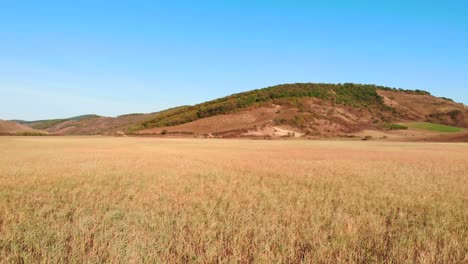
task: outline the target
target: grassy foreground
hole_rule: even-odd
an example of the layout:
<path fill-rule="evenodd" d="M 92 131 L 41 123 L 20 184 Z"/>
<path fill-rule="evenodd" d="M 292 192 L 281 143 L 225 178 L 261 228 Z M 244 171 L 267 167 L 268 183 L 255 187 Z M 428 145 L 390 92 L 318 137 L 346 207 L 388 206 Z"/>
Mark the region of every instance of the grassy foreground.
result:
<path fill-rule="evenodd" d="M 132 263 L 253 263 L 466 263 L 468 247 L 468 145 L 364 142 L 210 140 L 178 139 L 76 137 L 0 137 L 0 263 L 96 263 L 109 262 Z"/>

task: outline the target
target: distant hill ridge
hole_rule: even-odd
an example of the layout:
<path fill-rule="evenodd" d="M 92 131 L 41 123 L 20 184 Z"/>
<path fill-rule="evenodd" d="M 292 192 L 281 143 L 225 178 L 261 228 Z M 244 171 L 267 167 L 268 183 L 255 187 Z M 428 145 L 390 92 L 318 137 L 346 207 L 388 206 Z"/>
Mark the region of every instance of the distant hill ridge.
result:
<path fill-rule="evenodd" d="M 25 125 L 21 124 L 11 121 L 0 120 L 0 135 L 39 135 L 46 134 L 42 132 L 34 129 Z"/>
<path fill-rule="evenodd" d="M 423 90 L 406 90 L 374 85 L 346 83 L 342 84 L 310 83 L 281 84 L 280 85 L 239 93 L 191 106 L 181 106 L 150 114 L 136 113 L 112 117 L 103 117 L 95 115 L 87 115 L 64 119 L 29 121 L 17 121 L 33 128 L 40 129 L 54 135 L 111 135 L 134 134 L 159 134 L 163 133 L 192 135 L 209 135 L 223 137 L 254 135 L 272 135 L 288 133 L 298 135 L 332 135 L 352 133 L 366 129 L 380 130 L 388 128 L 390 123 L 412 121 L 437 123 L 468 128 L 468 108 L 447 98 L 438 98 Z"/>
<path fill-rule="evenodd" d="M 92 118 L 99 117 L 98 115 L 91 114 L 87 115 L 82 115 L 68 118 L 60 119 L 37 120 L 33 121 L 17 120 L 9 120 L 20 124 L 27 125 L 35 129 L 42 130 L 44 130 L 53 126 L 60 123 L 68 121 L 78 121 L 87 119 Z"/>

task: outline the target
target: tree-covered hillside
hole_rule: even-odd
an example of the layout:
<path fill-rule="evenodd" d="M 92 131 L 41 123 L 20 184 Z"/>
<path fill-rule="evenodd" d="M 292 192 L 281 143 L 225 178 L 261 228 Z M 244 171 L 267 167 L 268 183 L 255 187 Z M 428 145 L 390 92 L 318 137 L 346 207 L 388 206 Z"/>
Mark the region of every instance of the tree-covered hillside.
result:
<path fill-rule="evenodd" d="M 384 107 L 383 100 L 381 96 L 377 93 L 377 89 L 393 89 L 391 88 L 372 85 L 354 84 L 350 83 L 342 84 L 302 83 L 297 83 L 293 84 L 284 84 L 232 95 L 211 101 L 192 106 L 180 108 L 162 113 L 156 118 L 151 120 L 146 121 L 132 128 L 134 130 L 145 129 L 155 127 L 173 126 L 194 121 L 198 119 L 217 115 L 230 113 L 250 107 L 257 107 L 267 103 L 285 104 L 286 103 L 294 103 L 294 100 L 284 100 L 290 98 L 317 98 L 331 102 L 356 107 L 362 107 L 366 108 L 372 106 Z"/>

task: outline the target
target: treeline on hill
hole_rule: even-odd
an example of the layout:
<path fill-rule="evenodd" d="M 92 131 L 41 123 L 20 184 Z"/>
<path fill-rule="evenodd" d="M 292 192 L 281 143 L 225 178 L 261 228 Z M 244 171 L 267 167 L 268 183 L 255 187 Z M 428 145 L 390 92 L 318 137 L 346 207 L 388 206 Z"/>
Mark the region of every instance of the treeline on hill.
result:
<path fill-rule="evenodd" d="M 186 106 L 162 112 L 157 117 L 130 128 L 129 132 L 150 128 L 157 127 L 173 126 L 190 122 L 203 118 L 217 115 L 230 113 L 250 107 L 257 107 L 267 103 L 283 104 L 287 102 L 286 98 L 317 98 L 337 104 L 341 104 L 356 107 L 363 107 L 378 106 L 385 107 L 383 103 L 383 98 L 377 93 L 377 89 L 394 90 L 396 89 L 374 85 L 354 84 L 350 83 L 340 84 L 306 83 L 296 83 L 294 84 L 284 84 L 232 95 L 211 101 L 192 106 Z M 400 91 L 422 94 L 428 94 L 427 92 L 421 91 L 400 90 Z"/>
<path fill-rule="evenodd" d="M 377 89 L 383 90 L 398 91 L 411 94 L 420 95 L 431 95 L 431 93 L 427 91 L 416 89 L 417 90 L 412 90 L 397 88 L 383 87 L 379 86 Z M 445 99 L 449 99 L 447 98 L 442 98 Z"/>

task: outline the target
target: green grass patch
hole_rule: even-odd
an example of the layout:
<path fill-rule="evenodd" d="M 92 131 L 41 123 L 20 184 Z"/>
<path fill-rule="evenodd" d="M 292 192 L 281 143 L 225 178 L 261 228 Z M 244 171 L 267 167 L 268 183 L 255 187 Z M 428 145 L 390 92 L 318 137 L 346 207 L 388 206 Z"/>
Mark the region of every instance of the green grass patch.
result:
<path fill-rule="evenodd" d="M 414 123 L 410 123 L 406 124 L 408 127 L 417 129 L 428 130 L 438 132 L 454 133 L 458 132 L 462 132 L 465 130 L 464 129 L 457 127 L 440 124 L 425 122 L 416 122 Z"/>

